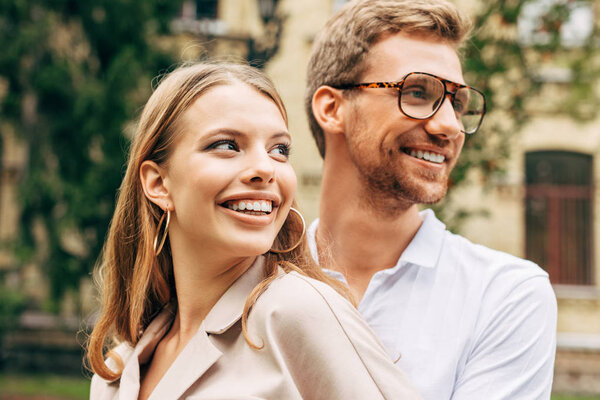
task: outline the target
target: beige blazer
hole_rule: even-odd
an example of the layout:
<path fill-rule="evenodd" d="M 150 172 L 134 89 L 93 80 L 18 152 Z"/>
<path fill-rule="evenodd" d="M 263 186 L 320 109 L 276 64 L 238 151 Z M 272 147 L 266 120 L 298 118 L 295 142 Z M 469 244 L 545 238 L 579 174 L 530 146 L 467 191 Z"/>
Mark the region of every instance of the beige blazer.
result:
<path fill-rule="evenodd" d="M 264 259 L 260 256 L 252 267 L 233 284 L 212 309 L 195 335 L 167 371 L 150 396 L 152 400 L 185 399 L 338 399 L 348 400 L 395 399 L 416 399 L 420 398 L 405 376 L 391 361 L 379 341 L 354 307 L 328 285 L 294 272 L 280 275 L 259 298 L 249 314 L 248 329 L 251 340 L 257 345 L 265 345 L 261 350 L 252 349 L 244 338 L 241 328 L 241 317 L 247 296 L 262 279 Z M 108 382 L 95 375 L 91 385 L 91 399 L 137 399 L 140 383 L 140 365 L 148 361 L 158 343 L 169 328 L 173 316 L 171 310 L 165 309 L 152 321 L 135 348 L 123 343 L 115 349 L 123 358 L 125 365 L 121 378 L 113 382 Z"/>

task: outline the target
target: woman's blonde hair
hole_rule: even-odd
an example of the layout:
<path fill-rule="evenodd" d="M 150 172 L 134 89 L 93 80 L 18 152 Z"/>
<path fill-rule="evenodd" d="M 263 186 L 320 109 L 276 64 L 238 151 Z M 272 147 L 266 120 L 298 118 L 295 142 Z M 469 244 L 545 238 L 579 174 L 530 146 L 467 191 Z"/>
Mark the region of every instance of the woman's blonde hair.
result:
<path fill-rule="evenodd" d="M 101 293 L 101 312 L 87 344 L 87 361 L 91 370 L 106 380 L 114 380 L 120 377 L 123 365 L 122 360 L 109 350 L 120 342 L 127 342 L 134 346 L 154 316 L 176 298 L 171 252 L 168 240 L 159 256 L 155 255 L 153 244 L 158 222 L 163 211 L 144 196 L 140 177 L 140 166 L 146 160 L 151 160 L 160 165 L 167 163 L 175 140 L 182 130 L 179 124 L 183 113 L 201 96 L 212 87 L 240 82 L 249 85 L 272 100 L 277 105 L 287 125 L 286 110 L 272 82 L 260 71 L 247 65 L 230 63 L 199 63 L 180 67 L 164 77 L 144 107 L 130 150 L 126 172 L 120 187 L 115 210 L 100 260 L 95 272 L 96 281 Z M 276 275 L 279 264 L 287 271 L 294 270 L 328 283 L 349 298 L 345 287 L 325 274 L 314 262 L 310 256 L 304 239 L 302 245 L 287 254 L 267 254 L 265 280 L 256 287 L 247 300 L 242 321 L 246 338 L 245 322 L 252 305 Z M 293 233 L 301 229 L 290 214 L 273 245 L 278 248 L 287 248 L 299 237 Z M 120 367 L 116 370 L 109 368 L 105 361 L 106 356 L 113 358 Z"/>

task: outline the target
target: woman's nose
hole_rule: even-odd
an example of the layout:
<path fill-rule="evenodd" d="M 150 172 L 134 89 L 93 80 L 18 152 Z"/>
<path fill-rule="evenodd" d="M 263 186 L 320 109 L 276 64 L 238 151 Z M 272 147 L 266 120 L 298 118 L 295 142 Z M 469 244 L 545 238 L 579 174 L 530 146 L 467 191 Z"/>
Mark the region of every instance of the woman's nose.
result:
<path fill-rule="evenodd" d="M 244 182 L 257 184 L 258 183 L 269 183 L 273 181 L 275 176 L 274 160 L 269 155 L 265 149 L 260 150 L 254 150 L 248 154 L 247 167 L 242 178 Z"/>

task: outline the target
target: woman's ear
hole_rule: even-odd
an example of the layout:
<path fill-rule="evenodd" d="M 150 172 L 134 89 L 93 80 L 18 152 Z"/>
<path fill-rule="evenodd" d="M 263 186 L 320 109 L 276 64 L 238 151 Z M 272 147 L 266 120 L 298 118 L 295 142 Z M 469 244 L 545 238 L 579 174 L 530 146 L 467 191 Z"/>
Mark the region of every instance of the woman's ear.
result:
<path fill-rule="evenodd" d="M 168 190 L 165 185 L 164 176 L 164 170 L 153 161 L 147 160 L 142 163 L 139 171 L 141 183 L 146 197 L 152 202 L 164 210 L 168 208 L 171 201 Z"/>
<path fill-rule="evenodd" d="M 315 118 L 325 133 L 340 134 L 344 134 L 343 123 L 343 114 L 344 98 L 341 90 L 333 88 L 329 86 L 320 86 L 315 92 L 312 99 L 312 111 Z"/>

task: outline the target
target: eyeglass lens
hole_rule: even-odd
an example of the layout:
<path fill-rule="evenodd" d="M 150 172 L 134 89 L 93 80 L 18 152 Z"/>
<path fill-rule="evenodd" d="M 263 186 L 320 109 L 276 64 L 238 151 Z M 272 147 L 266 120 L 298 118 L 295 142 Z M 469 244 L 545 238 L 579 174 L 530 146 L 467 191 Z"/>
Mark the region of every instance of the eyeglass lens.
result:
<path fill-rule="evenodd" d="M 439 108 L 444 99 L 446 92 L 445 84 L 440 80 L 432 76 L 424 74 L 414 73 L 406 77 L 402 85 L 399 95 L 399 105 L 403 113 L 412 118 L 423 119 L 431 117 Z M 453 106 L 457 119 L 461 124 L 464 132 L 468 133 L 472 133 L 476 131 L 483 116 L 484 110 L 484 99 L 482 94 L 470 88 L 459 88 L 454 95 Z"/>

